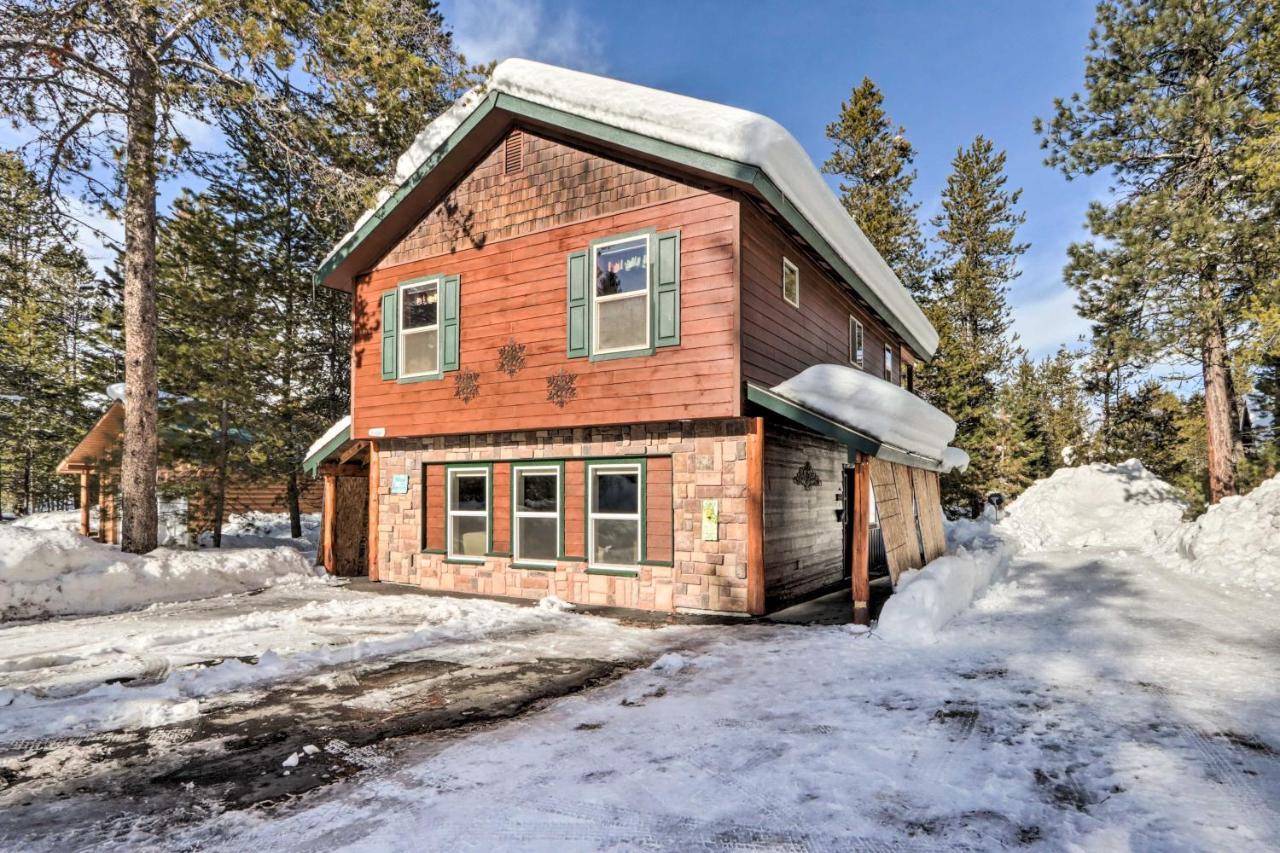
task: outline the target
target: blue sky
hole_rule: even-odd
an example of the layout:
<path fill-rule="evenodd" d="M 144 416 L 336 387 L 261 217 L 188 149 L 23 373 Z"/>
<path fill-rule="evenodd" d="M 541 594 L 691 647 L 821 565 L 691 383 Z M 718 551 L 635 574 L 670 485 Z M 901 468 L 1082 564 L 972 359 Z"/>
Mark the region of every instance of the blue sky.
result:
<path fill-rule="evenodd" d="M 883 91 L 887 110 L 917 149 L 917 196 L 926 219 L 935 212 L 954 152 L 981 132 L 1007 151 L 1010 186 L 1023 188 L 1022 207 L 1028 217 L 1020 237 L 1031 244 L 1011 293 L 1017 329 L 1025 346 L 1037 357 L 1051 353 L 1062 343 L 1073 344 L 1088 326 L 1073 312 L 1073 293 L 1061 281 L 1066 245 L 1085 236 L 1082 225 L 1088 201 L 1105 195 L 1107 184 L 1099 179 L 1071 182 L 1046 166 L 1031 120 L 1049 115 L 1054 99 L 1081 89 L 1084 51 L 1095 8 L 1090 2 L 856 2 L 648 2 L 643 4 L 572 0 L 444 0 L 440 6 L 461 48 L 474 61 L 524 56 L 750 109 L 778 120 L 804 145 L 815 162 L 822 163 L 831 148 L 823 132 L 854 85 L 869 75 Z"/>

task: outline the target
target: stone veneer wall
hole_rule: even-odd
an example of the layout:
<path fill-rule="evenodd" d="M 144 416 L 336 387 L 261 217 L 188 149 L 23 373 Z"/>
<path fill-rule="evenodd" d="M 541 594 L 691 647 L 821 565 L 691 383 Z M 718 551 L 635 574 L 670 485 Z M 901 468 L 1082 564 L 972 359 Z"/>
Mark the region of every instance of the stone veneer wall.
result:
<path fill-rule="evenodd" d="M 686 609 L 745 613 L 747 608 L 746 423 L 745 419 L 716 420 L 386 440 L 378 442 L 379 459 L 377 561 L 380 580 L 418 585 L 428 589 L 538 599 L 553 594 L 569 602 L 662 611 Z M 423 464 L 445 462 L 488 462 L 548 459 L 578 459 L 669 454 L 672 458 L 674 517 L 674 566 L 640 566 L 636 578 L 588 573 L 585 563 L 560 561 L 554 572 L 510 568 L 510 558 L 490 557 L 480 564 L 451 563 L 442 555 L 421 552 Z M 719 498 L 719 540 L 701 540 L 701 501 L 706 498 Z M 409 475 L 409 489 L 404 495 L 389 493 L 394 475 Z M 582 524 L 581 518 L 566 520 L 566 524 Z"/>

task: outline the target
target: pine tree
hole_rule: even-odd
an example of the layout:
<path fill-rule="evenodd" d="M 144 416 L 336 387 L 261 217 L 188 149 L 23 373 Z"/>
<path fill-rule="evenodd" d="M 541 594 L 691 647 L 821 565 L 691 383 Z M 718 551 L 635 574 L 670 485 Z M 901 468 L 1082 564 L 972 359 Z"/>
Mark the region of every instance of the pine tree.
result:
<path fill-rule="evenodd" d="M 912 200 L 911 192 L 917 173 L 912 167 L 916 151 L 905 138 L 903 127 L 895 127 L 883 109 L 883 95 L 870 79 L 865 77 L 861 84 L 852 90 L 849 100 L 842 103 L 839 118 L 826 127 L 826 137 L 834 143 L 834 150 L 823 166 L 824 173 L 838 176 L 842 204 L 879 253 L 913 294 L 923 295 L 927 265 L 924 240 L 917 214 L 920 205 Z"/>
<path fill-rule="evenodd" d="M 383 154 L 388 140 L 403 144 L 421 123 L 421 110 L 468 82 L 431 0 L 367 0 L 361 3 L 283 4 L 253 0 L 212 4 L 183 1 L 160 5 L 124 0 L 118 3 L 1 0 L 0 5 L 0 108 L 35 134 L 26 159 L 42 167 L 47 188 L 69 183 L 107 208 L 120 211 L 124 226 L 125 430 L 121 478 L 123 550 L 143 553 L 155 547 L 157 454 L 156 291 L 157 189 L 162 173 L 190 166 L 194 159 L 175 119 L 184 114 L 214 122 L 230 111 L 257 120 L 282 157 L 308 156 L 309 149 L 292 147 L 295 124 L 314 118 L 315 112 L 292 113 L 290 68 L 305 68 L 305 84 L 297 87 L 335 119 L 326 137 L 329 153 L 342 152 L 350 164 Z M 333 158 L 315 157 L 327 169 L 342 171 Z M 110 175 L 105 182 L 94 176 L 98 169 Z"/>
<path fill-rule="evenodd" d="M 1017 278 L 1016 260 L 1028 247 L 1017 241 L 1017 229 L 1025 218 L 1017 208 L 1021 190 L 1008 190 L 1004 168 L 1006 156 L 980 135 L 969 147 L 958 150 L 942 196 L 942 212 L 933 220 L 940 248 L 925 305 L 927 315 L 939 333 L 940 340 L 935 360 L 921 370 L 916 382 L 922 396 L 957 421 L 956 445 L 970 453 L 970 469 L 943 478 L 945 504 L 967 506 L 975 513 L 979 512 L 987 493 L 1006 484 L 1000 473 L 1002 445 L 1009 442 L 997 420 L 999 386 L 1015 365 L 1020 353 L 1011 330 L 1012 316 L 1007 300 L 1008 285 Z"/>
<path fill-rule="evenodd" d="M 1213 502 L 1235 491 L 1235 412 L 1238 406 L 1230 369 L 1242 333 L 1248 330 L 1242 315 L 1272 261 L 1258 253 L 1275 229 L 1274 208 L 1259 204 L 1256 182 L 1237 167 L 1244 147 L 1264 130 L 1264 109 L 1275 101 L 1280 65 L 1273 50 L 1276 3 L 1212 0 L 1102 0 L 1085 63 L 1085 94 L 1056 102 L 1053 119 L 1036 125 L 1050 154 L 1046 162 L 1070 176 L 1105 171 L 1115 179 L 1115 200 L 1091 205 L 1087 218 L 1093 244 L 1072 254 L 1067 275 L 1076 286 L 1089 281 L 1093 299 L 1083 301 L 1086 318 L 1095 319 L 1120 304 L 1133 313 L 1132 322 L 1153 358 L 1197 364 L 1203 382 L 1210 495 Z"/>
<path fill-rule="evenodd" d="M 1060 466 L 1077 464 L 1083 460 L 1086 452 L 1089 411 L 1086 392 L 1076 367 L 1077 357 L 1065 347 L 1061 347 L 1056 354 L 1041 361 L 1036 367 L 1037 420 L 1043 439 L 1044 456 L 1033 465 L 1034 476 L 1038 478 L 1047 476 Z"/>

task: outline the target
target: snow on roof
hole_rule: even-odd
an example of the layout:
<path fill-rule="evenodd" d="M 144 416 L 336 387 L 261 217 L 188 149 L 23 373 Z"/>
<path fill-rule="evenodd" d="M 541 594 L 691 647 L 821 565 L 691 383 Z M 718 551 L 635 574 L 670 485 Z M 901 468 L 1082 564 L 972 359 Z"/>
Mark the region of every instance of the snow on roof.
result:
<path fill-rule="evenodd" d="M 351 416 L 349 414 L 344 416 L 333 424 L 323 435 L 310 445 L 303 459 L 309 459 L 325 447 L 328 443 L 334 439 L 344 431 L 350 429 L 351 423 Z"/>
<path fill-rule="evenodd" d="M 496 66 L 486 88 L 550 108 L 714 156 L 760 168 L 925 349 L 924 356 L 931 356 L 937 345 L 938 335 L 898 278 L 835 197 L 800 144 L 785 128 L 770 118 L 738 108 L 523 59 L 507 59 Z M 327 262 L 422 164 L 433 154 L 482 102 L 487 92 L 476 89 L 467 93 L 422 131 L 398 161 L 394 186 L 381 191 L 375 204 L 325 258 Z"/>
<path fill-rule="evenodd" d="M 771 389 L 774 394 L 895 448 L 952 465 L 960 461 L 947 445 L 955 435 L 956 424 L 949 416 L 908 391 L 856 368 L 830 364 L 821 364 L 810 367 Z"/>

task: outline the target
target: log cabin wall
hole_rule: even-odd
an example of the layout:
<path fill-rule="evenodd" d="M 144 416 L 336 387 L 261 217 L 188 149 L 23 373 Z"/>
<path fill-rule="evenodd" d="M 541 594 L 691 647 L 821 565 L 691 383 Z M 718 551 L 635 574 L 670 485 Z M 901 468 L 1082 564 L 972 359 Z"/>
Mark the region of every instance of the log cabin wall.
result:
<path fill-rule="evenodd" d="M 831 439 L 768 421 L 766 425 L 764 448 L 764 548 L 766 605 L 769 610 L 841 584 L 844 574 L 841 524 L 834 511 L 838 504 L 836 496 L 842 489 L 842 469 L 848 458 L 848 447 Z"/>
<path fill-rule="evenodd" d="M 353 302 L 353 437 L 368 438 L 370 428 L 383 428 L 386 437 L 459 434 L 556 427 L 730 417 L 739 414 L 735 327 L 737 218 L 738 204 L 731 193 L 634 166 L 595 151 L 522 130 L 523 168 L 507 175 L 502 141 L 356 287 Z M 591 240 L 648 228 L 680 232 L 680 343 L 648 355 L 596 361 L 567 357 L 566 273 L 568 252 L 586 249 Z M 439 273 L 460 276 L 459 369 L 438 380 L 407 383 L 381 379 L 379 299 L 406 279 Z M 505 344 L 523 350 L 514 376 L 500 368 L 499 351 Z M 552 395 L 549 381 L 561 373 L 559 386 L 570 385 L 570 399 Z M 468 401 L 458 395 L 463 374 L 475 392 Z"/>
<path fill-rule="evenodd" d="M 847 289 L 810 260 L 808 253 L 754 203 L 745 199 L 741 205 L 742 317 L 742 378 L 770 388 L 810 366 L 823 363 L 849 365 L 849 316 L 861 321 L 864 328 L 864 370 L 883 379 L 885 346 L 889 345 L 895 356 L 891 381 L 900 381 L 901 353 L 911 351 L 864 305 L 856 301 Z M 798 267 L 800 275 L 799 307 L 792 306 L 782 295 L 782 263 L 784 256 Z"/>

